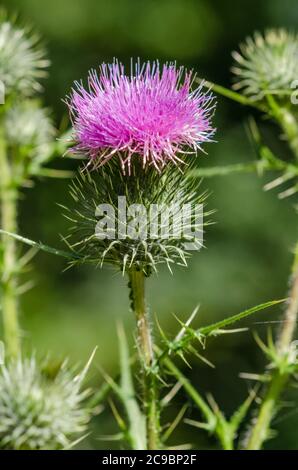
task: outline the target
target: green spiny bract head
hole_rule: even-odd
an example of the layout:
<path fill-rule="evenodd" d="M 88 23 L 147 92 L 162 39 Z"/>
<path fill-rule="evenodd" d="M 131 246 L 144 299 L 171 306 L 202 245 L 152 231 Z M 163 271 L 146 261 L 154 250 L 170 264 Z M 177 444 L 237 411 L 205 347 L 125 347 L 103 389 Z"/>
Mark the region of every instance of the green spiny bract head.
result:
<path fill-rule="evenodd" d="M 241 44 L 239 52 L 233 52 L 233 56 L 235 64 L 232 70 L 235 75 L 234 89 L 239 91 L 255 100 L 262 100 L 268 93 L 281 95 L 289 101 L 294 81 L 298 79 L 298 35 L 290 33 L 282 29 L 277 30 L 268 30 L 263 34 L 256 32 L 253 37 L 247 38 L 245 42 Z"/>
<path fill-rule="evenodd" d="M 54 378 L 50 379 L 39 367 L 34 357 L 29 359 L 13 361 L 0 367 L 0 448 L 14 450 L 63 449 L 69 447 L 72 441 L 80 437 L 85 430 L 90 417 L 90 412 L 84 407 L 83 402 L 88 392 L 80 392 L 81 384 L 80 376 L 74 376 L 71 370 L 67 368 L 65 364 L 61 366 Z"/>
<path fill-rule="evenodd" d="M 49 61 L 45 59 L 44 49 L 39 46 L 39 37 L 31 32 L 29 28 L 22 28 L 17 26 L 14 21 L 11 21 L 4 9 L 0 9 L 0 79 L 4 85 L 5 89 L 5 97 L 11 94 L 15 94 L 23 96 L 30 96 L 35 92 L 40 90 L 39 79 L 45 76 L 45 68 L 49 65 Z"/>
<path fill-rule="evenodd" d="M 51 118 L 49 110 L 41 107 L 38 101 L 30 99 L 18 102 L 8 109 L 3 118 L 7 148 L 14 166 L 14 177 L 24 179 L 34 175 L 38 174 L 41 166 L 48 161 L 52 154 L 52 147 L 55 142 L 56 131 Z"/>
<path fill-rule="evenodd" d="M 202 207 L 207 195 L 199 193 L 197 181 L 188 179 L 177 165 L 168 165 L 160 174 L 153 166 L 145 168 L 135 162 L 130 175 L 124 174 L 119 162 L 114 161 L 91 172 L 84 170 L 71 184 L 70 192 L 74 202 L 73 207 L 67 209 L 66 217 L 72 222 L 71 232 L 66 241 L 79 258 L 78 262 L 89 262 L 101 266 L 105 263 L 113 265 L 123 272 L 133 269 L 142 270 L 147 276 L 153 271 L 157 271 L 157 265 L 165 262 L 171 271 L 172 264 L 186 265 L 191 252 L 186 248 L 186 244 L 193 243 L 192 251 L 202 248 L 202 240 L 197 238 L 193 241 L 193 234 L 188 233 L 187 228 L 202 234 L 203 228 L 202 218 L 195 217 L 197 208 Z M 137 231 L 132 230 L 137 219 L 134 210 L 136 206 L 139 219 L 136 225 Z M 101 205 L 108 205 L 107 211 L 103 214 Z M 126 208 L 126 219 L 123 218 L 123 203 Z M 102 237 L 102 222 L 107 222 L 104 226 L 105 232 Z"/>

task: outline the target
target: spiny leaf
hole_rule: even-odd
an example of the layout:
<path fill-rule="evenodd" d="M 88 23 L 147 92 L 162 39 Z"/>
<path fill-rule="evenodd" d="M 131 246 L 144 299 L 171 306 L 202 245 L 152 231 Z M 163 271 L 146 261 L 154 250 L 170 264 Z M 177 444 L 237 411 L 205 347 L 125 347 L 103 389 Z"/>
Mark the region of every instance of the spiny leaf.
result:
<path fill-rule="evenodd" d="M 256 390 L 252 390 L 249 394 L 245 401 L 241 404 L 237 410 L 235 411 L 230 420 L 230 423 L 234 431 L 234 433 L 236 433 L 239 427 L 245 418 L 250 407 L 256 397 Z"/>
<path fill-rule="evenodd" d="M 118 434 L 110 435 L 103 435 L 97 438 L 98 441 L 107 441 L 111 442 L 122 441 L 124 437 L 124 433 L 116 433 Z"/>
<path fill-rule="evenodd" d="M 210 425 L 215 422 L 215 417 L 213 412 L 205 400 L 193 386 L 191 383 L 178 368 L 169 358 L 165 358 L 164 363 L 168 369 L 176 378 L 182 385 L 185 390 L 195 403 L 196 404 L 206 420 Z"/>
<path fill-rule="evenodd" d="M 167 406 L 173 399 L 182 387 L 182 385 L 179 381 L 171 388 L 170 392 L 167 393 L 165 397 L 163 397 L 160 403 L 160 406 L 163 408 Z"/>
<path fill-rule="evenodd" d="M 93 351 L 84 368 L 80 373 L 80 374 L 76 376 L 75 380 L 81 385 L 84 381 L 86 377 L 88 371 L 93 360 L 98 347 L 96 346 Z"/>
<path fill-rule="evenodd" d="M 199 310 L 200 306 L 198 305 L 191 314 L 187 321 L 185 323 L 181 321 L 175 316 L 175 317 L 177 320 L 182 326 L 181 330 L 178 333 L 174 341 L 180 341 L 186 332 L 188 328 L 196 316 Z"/>
<path fill-rule="evenodd" d="M 90 409 L 93 409 L 102 403 L 106 398 L 108 394 L 111 390 L 111 387 L 109 383 L 105 382 L 103 384 L 95 394 L 88 400 L 87 405 Z"/>
<path fill-rule="evenodd" d="M 200 429 L 205 430 L 209 432 L 213 431 L 213 427 L 211 430 L 209 423 L 201 422 L 194 420 L 186 418 L 184 421 L 185 423 Z"/>
<path fill-rule="evenodd" d="M 73 171 L 65 170 L 60 170 L 49 168 L 40 168 L 38 171 L 37 176 L 41 176 L 51 178 L 58 178 L 60 179 L 71 178 L 74 176 L 74 172 Z"/>

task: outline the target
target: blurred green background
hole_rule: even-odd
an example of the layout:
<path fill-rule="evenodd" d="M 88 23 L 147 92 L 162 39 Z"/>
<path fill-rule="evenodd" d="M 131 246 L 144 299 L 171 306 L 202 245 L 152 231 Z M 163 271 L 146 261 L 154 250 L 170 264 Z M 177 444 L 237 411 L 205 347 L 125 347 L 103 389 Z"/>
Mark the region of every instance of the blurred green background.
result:
<path fill-rule="evenodd" d="M 66 108 L 62 100 L 69 92 L 74 80 L 86 77 L 88 69 L 116 57 L 128 64 L 131 57 L 144 59 L 174 60 L 197 71 L 198 75 L 225 85 L 230 86 L 231 50 L 235 49 L 240 41 L 257 29 L 282 26 L 298 31 L 298 10 L 296 0 L 240 0 L 76 0 L 0 0 L 12 12 L 18 12 L 24 22 L 28 21 L 43 35 L 52 64 L 49 77 L 44 84 L 45 104 L 53 108 L 57 125 L 66 114 Z M 179 326 L 173 314 L 185 320 L 197 304 L 201 305 L 197 325 L 211 322 L 265 301 L 284 297 L 287 291 L 287 282 L 291 261 L 291 252 L 297 232 L 297 220 L 290 202 L 278 201 L 274 192 L 264 193 L 262 188 L 266 180 L 251 174 L 204 180 L 203 186 L 210 189 L 209 208 L 218 210 L 213 217 L 215 224 L 209 227 L 205 236 L 206 249 L 194 255 L 188 269 L 176 269 L 172 277 L 165 268 L 149 281 L 148 294 L 151 310 L 167 333 L 174 334 Z M 89 379 L 96 388 L 102 383 L 99 365 L 114 376 L 118 370 L 116 323 L 120 318 L 124 323 L 132 344 L 133 319 L 129 309 L 125 279 L 111 271 L 84 267 L 64 271 L 64 260 L 40 253 L 34 260 L 32 270 L 28 275 L 37 285 L 22 298 L 22 324 L 25 344 L 28 351 L 35 349 L 40 357 L 50 351 L 54 358 L 70 357 L 71 362 L 85 362 L 96 344 L 99 348 Z M 239 378 L 239 372 L 261 372 L 265 362 L 249 332 L 209 341 L 206 355 L 217 366 L 214 370 L 194 360 L 191 371 L 180 365 L 201 391 L 210 391 L 228 415 L 243 400 L 251 384 Z M 20 211 L 20 229 L 22 234 L 58 247 L 63 246 L 59 236 L 67 232 L 68 223 L 63 217 L 57 203 L 66 204 L 70 202 L 66 181 L 40 180 L 32 189 L 24 190 Z M 208 156 L 199 156 L 203 165 L 213 165 L 247 161 L 256 158 L 245 129 L 245 119 L 250 111 L 218 97 L 218 107 L 215 120 L 218 143 L 207 146 Z M 273 425 L 279 431 L 276 439 L 268 442 L 267 448 L 298 449 L 298 434 L 297 391 L 293 390 L 288 397 L 293 403 Z M 108 406 L 95 420 L 93 437 L 81 444 L 83 448 L 117 448 L 119 444 L 99 440 L 101 435 L 109 434 L 117 430 Z M 195 448 L 214 448 L 215 443 L 198 430 L 182 424 L 179 432 L 174 433 L 171 443 L 192 442 Z M 253 316 L 247 324 L 265 336 L 268 321 L 279 319 L 282 307 Z M 276 139 L 276 129 L 264 122 L 267 139 Z M 187 417 L 198 418 L 197 411 L 190 405 Z M 177 398 L 176 409 L 186 400 L 182 392 Z M 68 165 L 62 158 L 55 166 Z"/>

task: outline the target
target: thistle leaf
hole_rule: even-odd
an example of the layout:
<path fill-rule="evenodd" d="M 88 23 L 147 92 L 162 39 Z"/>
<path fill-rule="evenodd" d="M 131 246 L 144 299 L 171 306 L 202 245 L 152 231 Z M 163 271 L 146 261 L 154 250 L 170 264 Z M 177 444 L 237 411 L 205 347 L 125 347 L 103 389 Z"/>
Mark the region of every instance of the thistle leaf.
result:
<path fill-rule="evenodd" d="M 280 300 L 270 301 L 258 305 L 249 309 L 243 311 L 237 314 L 205 327 L 203 327 L 198 330 L 201 335 L 207 336 L 211 335 L 214 331 L 219 330 L 225 327 L 241 320 L 253 314 L 263 310 L 279 304 L 284 302 L 288 299 L 282 299 Z"/>
<path fill-rule="evenodd" d="M 59 256 L 65 258 L 74 260 L 80 258 L 78 254 L 72 252 L 68 252 L 63 250 L 59 250 L 57 249 L 44 244 L 41 242 L 36 242 L 32 240 L 17 234 L 5 231 L 1 229 L 0 230 L 0 234 L 3 234 L 11 237 L 18 241 L 42 251 Z"/>
<path fill-rule="evenodd" d="M 246 163 L 238 163 L 229 165 L 221 166 L 208 167 L 196 168 L 192 170 L 187 174 L 188 178 L 199 178 L 219 176 L 225 176 L 236 173 L 251 173 L 258 172 L 261 162 L 257 160 L 258 161 L 254 161 Z"/>

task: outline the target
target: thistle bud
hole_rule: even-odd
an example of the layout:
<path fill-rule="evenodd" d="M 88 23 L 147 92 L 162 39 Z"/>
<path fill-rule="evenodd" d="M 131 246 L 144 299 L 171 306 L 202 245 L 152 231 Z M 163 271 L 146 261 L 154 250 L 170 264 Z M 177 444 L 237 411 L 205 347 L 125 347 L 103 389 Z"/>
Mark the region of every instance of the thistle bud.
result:
<path fill-rule="evenodd" d="M 289 100 L 289 96 L 293 90 L 293 82 L 298 80 L 298 35 L 290 33 L 282 29 L 275 30 L 271 29 L 266 31 L 263 35 L 257 32 L 240 45 L 240 51 L 233 52 L 233 56 L 235 64 L 232 70 L 235 75 L 234 89 L 239 91 L 255 100 L 263 100 L 266 94 L 276 94 L 278 98 L 283 97 Z"/>
<path fill-rule="evenodd" d="M 0 12 L 0 76 L 1 84 L 4 88 L 5 97 L 11 94 L 25 96 L 30 96 L 35 92 L 40 90 L 40 85 L 39 80 L 46 75 L 45 68 L 49 65 L 49 61 L 45 57 L 45 53 L 43 49 L 40 45 L 39 37 L 31 32 L 29 28 L 22 28 L 17 26 L 14 22 L 10 20 L 6 12 L 2 9 Z"/>

